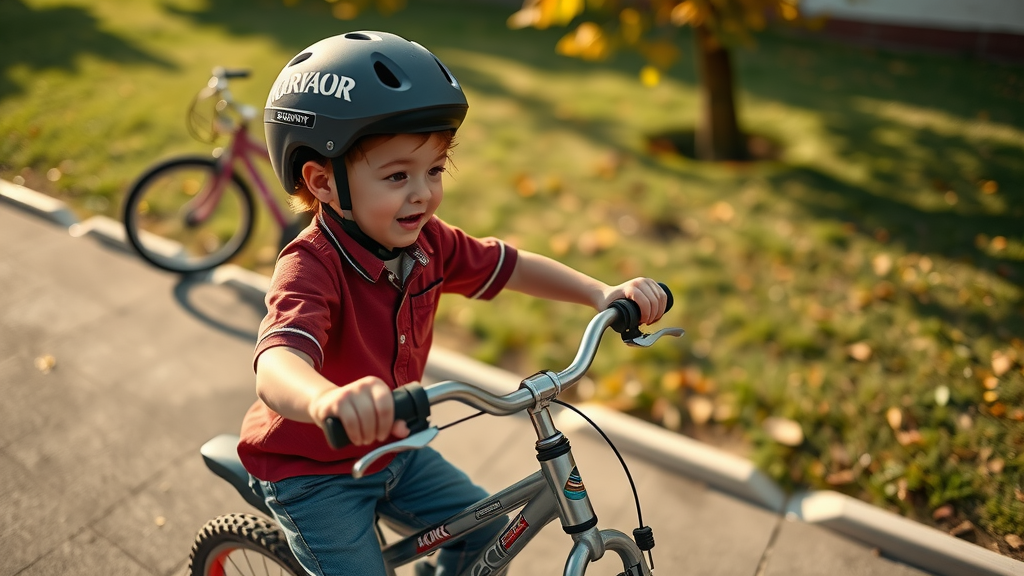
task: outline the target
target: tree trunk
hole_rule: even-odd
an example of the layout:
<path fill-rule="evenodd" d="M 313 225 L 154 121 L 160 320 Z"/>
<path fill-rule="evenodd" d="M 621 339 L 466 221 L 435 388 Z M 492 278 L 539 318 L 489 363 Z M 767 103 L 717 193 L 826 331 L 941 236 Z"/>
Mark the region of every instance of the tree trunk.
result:
<path fill-rule="evenodd" d="M 728 49 L 721 45 L 713 33 L 704 26 L 696 26 L 695 31 L 696 47 L 700 80 L 700 110 L 695 138 L 696 155 L 699 159 L 716 161 L 721 160 L 738 160 L 745 159 L 747 155 L 745 140 L 739 129 L 736 118 L 731 61 Z"/>

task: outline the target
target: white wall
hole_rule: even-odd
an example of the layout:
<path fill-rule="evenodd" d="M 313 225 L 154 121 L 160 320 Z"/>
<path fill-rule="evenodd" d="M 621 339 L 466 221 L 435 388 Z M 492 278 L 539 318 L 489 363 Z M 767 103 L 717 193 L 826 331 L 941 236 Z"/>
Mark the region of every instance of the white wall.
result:
<path fill-rule="evenodd" d="M 834 17 L 843 19 L 887 24 L 968 31 L 982 31 L 1024 34 L 1024 0 L 801 0 L 799 7 L 808 14 L 827 13 Z"/>

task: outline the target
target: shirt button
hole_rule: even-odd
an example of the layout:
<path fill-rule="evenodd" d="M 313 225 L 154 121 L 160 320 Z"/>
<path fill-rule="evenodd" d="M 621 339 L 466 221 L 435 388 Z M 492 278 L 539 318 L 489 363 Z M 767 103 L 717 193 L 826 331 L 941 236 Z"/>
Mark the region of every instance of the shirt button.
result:
<path fill-rule="evenodd" d="M 406 340 L 406 337 L 403 333 L 401 336 L 400 334 L 399 340 L 400 344 L 405 344 Z"/>

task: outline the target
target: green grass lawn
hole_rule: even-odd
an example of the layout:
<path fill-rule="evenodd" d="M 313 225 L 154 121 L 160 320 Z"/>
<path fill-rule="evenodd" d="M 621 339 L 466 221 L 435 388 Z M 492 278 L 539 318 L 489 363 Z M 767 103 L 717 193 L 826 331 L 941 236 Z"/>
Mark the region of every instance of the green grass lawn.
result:
<path fill-rule="evenodd" d="M 511 9 L 500 4 L 415 1 L 391 18 L 368 13 L 349 23 L 333 19 L 325 1 L 305 0 L 289 8 L 278 0 L 119 0 L 91 1 L 9 0 L 0 5 L 0 176 L 64 199 L 83 217 L 96 213 L 117 217 L 123 191 L 150 162 L 175 154 L 211 150 L 187 137 L 185 107 L 216 65 L 252 68 L 253 78 L 233 84 L 237 99 L 260 106 L 283 62 L 321 37 L 356 29 L 386 29 L 416 40 L 439 54 L 463 83 L 471 104 L 439 215 L 474 234 L 500 236 L 522 248 L 546 254 L 612 283 L 643 273 L 667 282 L 678 302 L 664 323 L 688 328 L 685 339 L 640 352 L 607 342 L 579 398 L 595 399 L 749 457 L 785 486 L 836 489 L 947 530 L 967 520 L 977 526 L 977 543 L 1011 554 L 1003 536 L 1024 531 L 1024 67 L 946 56 L 885 52 L 769 32 L 760 36 L 759 48 L 735 53 L 742 126 L 774 143 L 780 151 L 776 161 L 709 165 L 685 159 L 651 144 L 657 135 L 693 130 L 698 99 L 691 51 L 653 90 L 638 83 L 639 58 L 623 53 L 600 66 L 561 58 L 552 49 L 563 30 L 508 31 L 503 24 Z M 506 294 L 496 304 L 445 300 L 439 316 L 439 340 L 458 344 L 482 359 L 529 373 L 542 368 L 560 369 L 570 361 L 590 311 Z M 274 261 L 274 231 L 262 221 L 260 238 L 241 259 L 247 265 L 266 272 Z"/>

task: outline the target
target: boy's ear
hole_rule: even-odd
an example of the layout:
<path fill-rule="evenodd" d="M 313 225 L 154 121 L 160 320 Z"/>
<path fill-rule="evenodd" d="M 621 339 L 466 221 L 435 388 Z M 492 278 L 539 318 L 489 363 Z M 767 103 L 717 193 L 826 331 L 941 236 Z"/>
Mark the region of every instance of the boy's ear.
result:
<path fill-rule="evenodd" d="M 307 189 L 318 200 L 329 205 L 335 194 L 333 171 L 329 160 L 322 164 L 312 160 L 304 163 L 301 169 L 301 173 Z"/>

